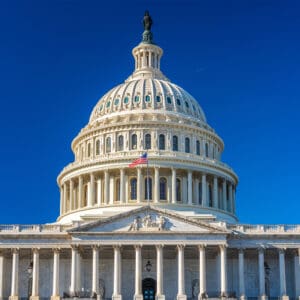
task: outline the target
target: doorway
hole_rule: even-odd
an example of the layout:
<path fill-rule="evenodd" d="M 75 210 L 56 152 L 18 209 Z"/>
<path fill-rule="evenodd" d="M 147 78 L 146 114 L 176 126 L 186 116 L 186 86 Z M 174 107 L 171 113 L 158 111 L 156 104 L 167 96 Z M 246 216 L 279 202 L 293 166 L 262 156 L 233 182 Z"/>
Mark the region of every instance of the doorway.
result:
<path fill-rule="evenodd" d="M 143 299 L 146 300 L 155 300 L 156 290 L 156 280 L 155 280 L 152 278 L 144 278 L 142 282 L 142 287 Z"/>

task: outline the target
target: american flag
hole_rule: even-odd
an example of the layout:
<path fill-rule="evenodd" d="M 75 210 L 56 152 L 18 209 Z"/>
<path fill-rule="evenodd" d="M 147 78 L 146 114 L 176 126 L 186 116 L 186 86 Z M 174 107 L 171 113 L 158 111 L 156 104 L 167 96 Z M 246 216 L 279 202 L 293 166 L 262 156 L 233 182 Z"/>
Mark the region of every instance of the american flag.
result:
<path fill-rule="evenodd" d="M 129 165 L 130 168 L 134 168 L 136 166 L 140 164 L 147 164 L 148 162 L 147 153 L 144 153 L 144 154 L 140 156 L 140 157 L 136 159 L 131 163 Z"/>

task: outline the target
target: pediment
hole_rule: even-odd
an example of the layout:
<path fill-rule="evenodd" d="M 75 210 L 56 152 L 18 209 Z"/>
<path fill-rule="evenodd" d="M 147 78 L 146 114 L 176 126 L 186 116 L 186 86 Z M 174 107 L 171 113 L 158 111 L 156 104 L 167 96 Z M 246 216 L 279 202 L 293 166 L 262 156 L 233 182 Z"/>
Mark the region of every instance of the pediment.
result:
<path fill-rule="evenodd" d="M 166 210 L 159 209 L 155 207 L 148 207 L 148 206 L 133 210 L 129 212 L 119 214 L 109 218 L 95 221 L 73 228 L 68 232 L 73 233 L 125 233 L 129 234 L 142 233 L 159 233 L 181 233 L 185 234 L 189 233 L 210 234 L 214 233 L 219 234 L 228 234 L 229 232 L 223 228 L 211 225 L 205 222 L 192 220 L 176 213 Z"/>

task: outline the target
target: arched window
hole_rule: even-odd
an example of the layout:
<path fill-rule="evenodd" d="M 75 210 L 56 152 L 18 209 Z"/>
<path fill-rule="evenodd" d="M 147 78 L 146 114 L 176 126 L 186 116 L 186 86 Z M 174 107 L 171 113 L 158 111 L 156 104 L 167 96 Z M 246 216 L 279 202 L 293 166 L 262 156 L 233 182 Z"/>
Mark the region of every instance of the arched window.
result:
<path fill-rule="evenodd" d="M 88 143 L 87 153 L 87 157 L 90 157 L 91 155 L 91 145 L 92 144 Z"/>
<path fill-rule="evenodd" d="M 199 193 L 198 196 L 198 201 L 199 205 L 202 205 L 202 184 L 200 181 L 198 184 Z"/>
<path fill-rule="evenodd" d="M 96 155 L 100 155 L 100 140 L 97 140 L 96 143 Z"/>
<path fill-rule="evenodd" d="M 132 134 L 131 139 L 131 149 L 137 149 L 137 135 L 136 134 Z"/>
<path fill-rule="evenodd" d="M 208 143 L 206 143 L 205 146 L 205 156 L 208 157 L 209 156 L 209 152 Z"/>
<path fill-rule="evenodd" d="M 181 202 L 181 180 L 177 178 L 176 181 L 176 198 L 177 202 Z"/>
<path fill-rule="evenodd" d="M 124 139 L 123 135 L 119 135 L 118 138 L 118 151 L 123 151 L 124 147 Z"/>
<path fill-rule="evenodd" d="M 152 200 L 152 178 L 150 177 L 146 177 L 145 180 L 145 200 Z M 148 187 L 149 189 L 149 199 L 148 196 Z"/>
<path fill-rule="evenodd" d="M 111 139 L 112 138 L 108 137 L 106 139 L 106 153 L 110 153 L 111 151 Z"/>
<path fill-rule="evenodd" d="M 130 199 L 133 200 L 137 200 L 137 180 L 136 178 L 132 178 L 130 181 Z"/>
<path fill-rule="evenodd" d="M 174 151 L 178 151 L 178 137 L 177 136 L 173 136 L 172 140 L 173 138 L 172 149 Z"/>
<path fill-rule="evenodd" d="M 200 155 L 200 142 L 198 139 L 196 142 L 196 154 L 199 155 Z"/>
<path fill-rule="evenodd" d="M 151 149 L 151 135 L 150 134 L 146 134 L 145 137 L 145 147 L 146 151 L 147 149 Z"/>
<path fill-rule="evenodd" d="M 160 200 L 167 200 L 167 182 L 166 178 L 162 177 L 161 179 L 160 177 L 159 187 L 160 185 Z"/>
<path fill-rule="evenodd" d="M 187 136 L 185 139 L 185 151 L 186 153 L 190 153 L 190 140 Z"/>
<path fill-rule="evenodd" d="M 115 184 L 115 189 L 116 201 L 120 201 L 120 180 L 121 179 L 117 178 Z"/>
<path fill-rule="evenodd" d="M 164 134 L 160 134 L 159 137 L 159 150 L 165 150 L 165 136 Z"/>

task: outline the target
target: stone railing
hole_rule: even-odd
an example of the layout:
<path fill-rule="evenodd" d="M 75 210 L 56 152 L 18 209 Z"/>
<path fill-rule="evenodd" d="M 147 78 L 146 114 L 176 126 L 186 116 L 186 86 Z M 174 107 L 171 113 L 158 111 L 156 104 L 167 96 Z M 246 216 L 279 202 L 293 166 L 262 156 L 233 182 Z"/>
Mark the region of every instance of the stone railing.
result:
<path fill-rule="evenodd" d="M 296 224 L 276 225 L 261 225 L 241 224 L 237 224 L 231 225 L 233 224 L 227 224 L 227 229 L 243 233 L 250 234 L 272 234 L 276 233 L 283 234 L 300 234 L 300 224 Z"/>
<path fill-rule="evenodd" d="M 70 225 L 50 224 L 35 224 L 31 225 L 23 224 L 25 225 L 11 224 L 8 225 L 4 224 L 0 224 L 0 234 L 3 233 L 54 233 L 58 233 L 63 232 L 70 228 L 74 226 L 75 225 Z"/>

